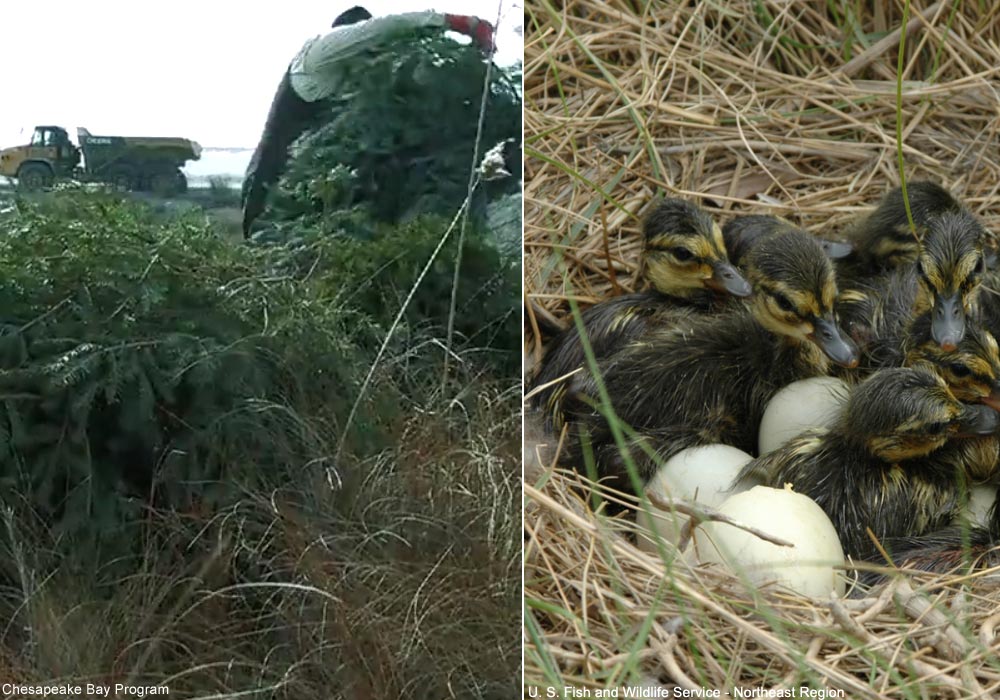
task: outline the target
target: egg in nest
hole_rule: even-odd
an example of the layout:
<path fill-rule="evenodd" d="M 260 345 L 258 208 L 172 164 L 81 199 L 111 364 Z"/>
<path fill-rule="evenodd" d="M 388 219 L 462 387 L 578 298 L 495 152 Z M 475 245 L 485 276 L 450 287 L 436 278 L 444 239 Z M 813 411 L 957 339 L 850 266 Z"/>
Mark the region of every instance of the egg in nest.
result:
<path fill-rule="evenodd" d="M 659 468 L 645 487 L 665 500 L 676 499 L 696 502 L 712 508 L 717 508 L 730 496 L 742 489 L 730 488 L 744 465 L 752 460 L 752 456 L 737 448 L 721 444 L 714 444 L 685 449 L 672 457 Z M 641 508 L 636 515 L 636 522 L 641 528 L 637 539 L 639 547 L 651 553 L 657 551 L 657 542 L 649 533 L 655 532 L 668 543 L 677 544 L 681 530 L 689 518 L 676 512 L 664 511 L 652 505 L 650 513 Z"/>
<path fill-rule="evenodd" d="M 850 388 L 844 381 L 835 377 L 822 376 L 804 379 L 790 383 L 776 393 L 767 405 L 760 424 L 758 436 L 758 448 L 761 455 L 770 453 L 790 439 L 811 428 L 824 428 L 830 426 L 847 400 Z"/>
<path fill-rule="evenodd" d="M 756 535 L 727 523 L 716 521 L 706 522 L 693 530 L 692 554 L 699 562 L 719 564 L 758 587 L 773 583 L 805 596 L 820 599 L 845 595 L 846 579 L 838 567 L 843 567 L 845 560 L 844 551 L 831 520 L 814 500 L 789 488 L 778 489 L 762 486 L 755 486 L 749 490 L 733 495 L 720 505 L 719 512 L 743 525 L 749 526 L 792 544 L 788 547 L 765 541 Z"/>

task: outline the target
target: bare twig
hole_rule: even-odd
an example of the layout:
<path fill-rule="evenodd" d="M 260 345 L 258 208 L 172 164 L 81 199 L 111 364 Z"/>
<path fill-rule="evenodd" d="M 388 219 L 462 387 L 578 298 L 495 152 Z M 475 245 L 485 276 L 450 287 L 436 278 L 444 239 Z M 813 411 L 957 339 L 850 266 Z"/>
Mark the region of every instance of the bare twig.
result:
<path fill-rule="evenodd" d="M 704 522 L 712 521 L 725 523 L 747 532 L 767 542 L 784 547 L 795 547 L 793 543 L 767 533 L 757 528 L 743 524 L 717 510 L 699 503 L 669 499 L 652 490 L 647 489 L 645 494 L 652 504 L 661 510 L 669 512 L 674 511 L 690 518 L 682 529 L 677 546 L 678 551 L 684 551 L 689 543 L 693 528 Z"/>

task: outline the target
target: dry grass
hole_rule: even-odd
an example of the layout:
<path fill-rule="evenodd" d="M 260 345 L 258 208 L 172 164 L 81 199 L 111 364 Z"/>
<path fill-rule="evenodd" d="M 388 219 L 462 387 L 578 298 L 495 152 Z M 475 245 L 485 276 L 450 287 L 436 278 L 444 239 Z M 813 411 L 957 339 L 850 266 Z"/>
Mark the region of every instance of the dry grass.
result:
<path fill-rule="evenodd" d="M 526 184 L 525 271 L 530 312 L 560 318 L 568 312 L 567 295 L 588 303 L 637 285 L 638 215 L 658 190 L 719 206 L 721 216 L 747 211 L 783 215 L 814 231 L 835 231 L 899 182 L 895 137 L 895 49 L 867 49 L 833 17 L 825 1 L 788 3 L 766 0 L 732 2 L 652 3 L 644 14 L 635 15 L 626 0 L 608 3 L 573 1 L 560 10 L 544 2 L 528 3 L 525 78 Z M 914 7 L 902 101 L 907 178 L 935 177 L 956 192 L 989 225 L 1000 223 L 991 205 L 1000 187 L 1000 153 L 996 151 L 1000 36 L 1000 7 L 967 1 L 948 26 L 949 6 L 940 7 L 927 17 Z M 857 32 L 879 33 L 898 24 L 902 11 L 892 3 L 877 2 L 857 18 Z M 760 17 L 766 13 L 774 19 L 768 27 Z"/>
<path fill-rule="evenodd" d="M 444 406 L 436 395 L 398 422 L 400 441 L 359 464 L 346 457 L 347 468 L 333 476 L 322 458 L 290 467 L 295 479 L 275 475 L 275 489 L 248 491 L 242 501 L 217 513 L 150 512 L 148 546 L 110 585 L 106 570 L 56 554 L 52 533 L 0 508 L 0 551 L 6 564 L 0 592 L 0 677 L 3 683 L 163 685 L 180 698 L 267 698 L 273 700 L 380 700 L 384 698 L 505 700 L 516 694 L 520 653 L 516 614 L 519 595 L 520 518 L 518 510 L 519 386 L 481 383 L 469 384 L 471 396 Z"/>
<path fill-rule="evenodd" d="M 833 235 L 900 181 L 896 137 L 896 64 L 902 4 L 891 2 L 740 0 L 729 2 L 608 2 L 528 2 L 525 71 L 526 136 L 525 297 L 529 364 L 541 358 L 540 322 L 566 325 L 570 299 L 588 304 L 638 286 L 639 217 L 655 194 L 664 193 L 716 207 L 720 223 L 740 212 L 782 215 L 810 230 Z M 844 689 L 849 697 L 976 697 L 996 691 L 1000 675 L 993 632 L 1000 595 L 980 578 L 901 583 L 879 600 L 846 604 L 842 609 L 779 597 L 750 598 L 730 581 L 647 557 L 615 534 L 555 477 L 526 490 L 527 681 L 612 687 L 639 673 L 655 673 L 677 684 L 722 688 L 810 684 Z M 1000 154 L 997 150 L 1000 56 L 1000 6 L 987 2 L 939 3 L 914 2 L 907 36 L 901 105 L 906 178 L 942 181 L 993 229 L 1000 223 L 1000 209 L 993 206 L 1000 183 Z"/>
<path fill-rule="evenodd" d="M 963 577 L 910 574 L 860 597 L 828 602 L 806 600 L 774 590 L 755 590 L 721 572 L 693 567 L 668 546 L 660 557 L 640 551 L 628 538 L 631 522 L 595 515 L 571 488 L 577 477 L 555 472 L 541 485 L 526 485 L 526 682 L 530 684 L 598 688 L 626 685 L 637 677 L 687 689 L 779 688 L 842 688 L 849 698 L 989 697 L 1000 692 L 1000 666 L 994 629 L 1000 622 L 995 569 Z"/>

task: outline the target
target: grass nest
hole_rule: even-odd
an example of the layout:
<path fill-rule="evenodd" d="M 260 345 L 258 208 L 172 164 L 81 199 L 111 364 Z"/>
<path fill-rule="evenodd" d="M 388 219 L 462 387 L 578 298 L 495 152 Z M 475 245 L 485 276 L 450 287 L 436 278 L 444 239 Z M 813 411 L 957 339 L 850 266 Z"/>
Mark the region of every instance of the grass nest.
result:
<path fill-rule="evenodd" d="M 994 231 L 1000 212 L 993 204 L 1000 186 L 996 78 L 1000 64 L 1000 8 L 990 3 L 913 2 L 903 30 L 904 3 L 755 0 L 644 3 L 571 0 L 560 5 L 534 0 L 526 4 L 525 95 L 525 354 L 530 373 L 552 331 L 570 325 L 570 301 L 584 306 L 640 287 L 640 218 L 656 195 L 684 197 L 712 210 L 721 224 L 738 213 L 780 215 L 812 232 L 834 236 L 901 180 L 896 127 L 901 126 L 903 173 L 907 180 L 930 179 L 944 184 Z M 662 688 L 636 697 L 665 697 L 663 687 L 734 693 L 734 689 L 798 690 L 802 686 L 844 692 L 847 697 L 980 697 L 1000 692 L 999 596 L 994 569 L 964 575 L 895 577 L 892 583 L 838 603 L 803 600 L 772 591 L 750 591 L 728 576 L 692 568 L 670 550 L 653 557 L 632 546 L 627 523 L 602 516 L 572 488 L 575 477 L 548 469 L 526 482 L 525 683 L 555 687 L 606 688 L 648 683 Z M 896 83 L 900 37 L 905 36 L 901 80 Z"/>

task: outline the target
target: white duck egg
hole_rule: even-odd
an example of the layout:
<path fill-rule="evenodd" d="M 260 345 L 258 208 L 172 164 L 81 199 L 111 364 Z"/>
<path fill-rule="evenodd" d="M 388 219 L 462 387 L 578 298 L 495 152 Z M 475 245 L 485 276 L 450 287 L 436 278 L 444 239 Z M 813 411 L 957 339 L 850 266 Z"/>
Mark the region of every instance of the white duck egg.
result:
<path fill-rule="evenodd" d="M 989 512 L 995 502 L 997 494 L 997 483 L 986 483 L 971 486 L 969 493 L 969 501 L 953 521 L 952 525 L 961 525 L 965 523 L 974 527 L 987 527 L 989 523 Z"/>
<path fill-rule="evenodd" d="M 761 456 L 773 451 L 789 440 L 807 429 L 830 427 L 848 397 L 850 387 L 843 381 L 834 377 L 814 377 L 791 383 L 777 392 L 768 403 L 759 428 L 758 446 Z"/>
<path fill-rule="evenodd" d="M 741 450 L 727 445 L 714 444 L 685 449 L 672 457 L 661 467 L 647 484 L 647 488 L 665 499 L 681 499 L 698 502 L 713 508 L 718 507 L 726 498 L 742 489 L 728 490 L 744 465 L 752 460 L 752 456 Z M 652 518 L 643 508 L 637 512 L 636 521 L 643 531 L 656 531 L 666 541 L 676 543 L 688 517 L 674 512 L 662 510 L 651 504 Z M 654 539 L 639 532 L 638 545 L 645 551 L 657 552 L 657 545 Z"/>
<path fill-rule="evenodd" d="M 795 492 L 788 486 L 784 489 L 756 486 L 748 490 L 729 497 L 718 510 L 743 525 L 750 526 L 795 545 L 787 547 L 764 541 L 755 535 L 729 524 L 715 521 L 705 523 L 694 529 L 692 547 L 698 562 L 721 564 L 737 575 L 744 576 L 755 586 L 776 583 L 802 595 L 817 598 L 829 598 L 832 594 L 843 596 L 846 589 L 845 577 L 833 567 L 844 566 L 845 559 L 843 549 L 831 520 L 817 503 L 807 496 Z"/>

